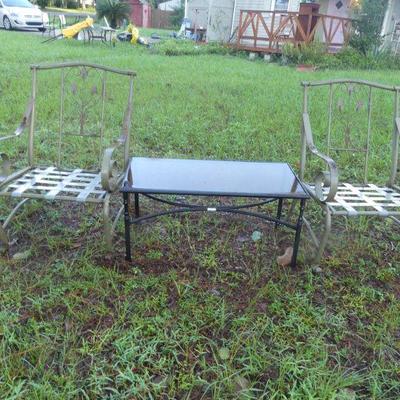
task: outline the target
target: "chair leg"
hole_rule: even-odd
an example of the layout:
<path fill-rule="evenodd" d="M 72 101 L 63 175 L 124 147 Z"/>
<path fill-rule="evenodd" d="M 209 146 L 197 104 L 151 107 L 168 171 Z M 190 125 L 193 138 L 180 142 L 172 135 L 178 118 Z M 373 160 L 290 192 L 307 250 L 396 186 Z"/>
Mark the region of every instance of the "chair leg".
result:
<path fill-rule="evenodd" d="M 30 200 L 30 199 L 26 198 L 21 201 L 15 206 L 2 225 L 0 225 L 0 242 L 4 251 L 8 251 L 9 247 L 9 240 L 8 236 L 6 232 L 6 229 L 9 224 L 18 211 L 24 204 Z"/>
<path fill-rule="evenodd" d="M 305 227 L 310 235 L 312 242 L 316 249 L 316 252 L 311 261 L 314 264 L 319 265 L 330 236 L 332 219 L 332 215 L 328 207 L 324 205 L 323 210 L 325 217 L 323 231 L 320 237 L 321 238 L 317 237 L 317 233 L 313 231 L 311 224 L 305 217 L 303 221 Z"/>
<path fill-rule="evenodd" d="M 107 249 L 107 250 L 111 250 L 112 246 L 113 228 L 111 219 L 110 214 L 110 194 L 107 194 L 104 203 L 103 212 L 104 234 L 105 241 Z"/>
<path fill-rule="evenodd" d="M 0 225 L 0 236 L 1 252 L 7 252 L 9 249 L 9 240 L 6 231 L 2 225 Z"/>
<path fill-rule="evenodd" d="M 328 242 L 331 231 L 332 221 L 332 217 L 330 211 L 326 205 L 325 208 L 325 224 L 324 229 L 317 251 L 314 261 L 317 264 L 319 264 L 323 255 L 325 249 Z"/>

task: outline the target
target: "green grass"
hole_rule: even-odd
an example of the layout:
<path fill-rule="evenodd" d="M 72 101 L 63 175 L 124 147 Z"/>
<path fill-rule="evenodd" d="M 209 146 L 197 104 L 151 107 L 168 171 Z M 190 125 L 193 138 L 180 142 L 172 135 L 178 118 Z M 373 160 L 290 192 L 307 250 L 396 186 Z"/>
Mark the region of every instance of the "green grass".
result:
<path fill-rule="evenodd" d="M 0 299 L 0 399 L 283 399 L 303 400 L 400 399 L 399 315 L 400 231 L 392 223 L 376 220 L 338 220 L 332 245 L 318 272 L 303 262 L 309 248 L 304 234 L 298 270 L 277 267 L 275 260 L 292 237 L 280 229 L 276 233 L 260 222 L 238 217 L 191 216 L 165 219 L 139 227 L 135 237 L 135 261 L 131 266 L 123 261 L 122 224 L 118 229 L 114 255 L 106 254 L 101 238 L 100 210 L 96 208 L 33 202 L 20 213 L 11 226 L 11 256 L 1 258 Z M 308 76 L 288 67 L 249 61 L 242 57 L 211 55 L 169 57 L 124 43 L 112 48 L 99 44 L 89 47 L 75 41 L 60 41 L 41 45 L 41 38 L 21 33 L 0 31 L 0 133 L 11 132 L 22 114 L 30 91 L 29 64 L 76 60 L 84 60 L 137 71 L 132 154 L 223 159 L 262 160 L 286 160 L 296 167 L 299 157 L 301 97 L 300 80 L 323 79 L 348 76 L 398 85 L 400 71 L 319 71 Z M 373 178 L 386 180 L 383 168 L 390 158 L 385 143 L 388 124 L 380 123 L 374 143 L 378 149 L 371 161 Z M 49 128 L 56 128 L 56 104 L 49 89 L 41 111 Z M 44 129 L 39 140 L 39 156 L 49 155 L 54 141 Z M 2 146 L 22 166 L 23 144 Z M 13 253 L 29 251 L 28 257 L 21 261 L 12 259 Z M 253 242 L 250 237 L 256 229 L 264 233 L 260 242 Z M 378 109 L 389 114 L 389 102 L 381 101 Z M 325 105 L 317 101 L 316 112 L 322 115 Z M 88 152 L 75 154 L 82 164 Z M 310 203 L 307 213 L 316 212 Z"/>

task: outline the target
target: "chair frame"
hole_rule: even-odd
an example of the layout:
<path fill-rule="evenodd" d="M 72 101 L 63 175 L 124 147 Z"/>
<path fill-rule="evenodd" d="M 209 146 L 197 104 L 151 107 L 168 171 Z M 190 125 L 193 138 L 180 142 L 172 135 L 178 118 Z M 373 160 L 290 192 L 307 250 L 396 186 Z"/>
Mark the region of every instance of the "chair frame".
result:
<path fill-rule="evenodd" d="M 395 223 L 400 224 L 400 186 L 397 182 L 399 170 L 400 117 L 399 113 L 400 87 L 384 85 L 361 80 L 345 79 L 315 82 L 303 82 L 303 102 L 301 148 L 300 171 L 299 177 L 304 183 L 307 159 L 309 155 L 313 156 L 323 161 L 328 170 L 319 172 L 313 182 L 305 185 L 312 198 L 319 204 L 325 215 L 323 234 L 318 238 L 307 218 L 303 218 L 305 225 L 317 250 L 314 259 L 315 263 L 319 264 L 327 245 L 332 226 L 332 217 L 339 215 L 353 217 L 362 215 L 369 216 L 375 216 L 392 219 Z M 362 149 L 350 150 L 352 151 L 365 152 L 364 177 L 364 184 L 341 183 L 339 177 L 339 170 L 337 165 L 330 155 L 330 151 L 349 151 L 350 149 L 335 148 L 331 146 L 332 92 L 337 85 L 360 85 L 368 90 L 369 95 L 368 102 L 368 127 L 366 148 Z M 383 187 L 368 183 L 368 159 L 370 150 L 371 130 L 372 90 L 389 91 L 393 97 L 393 124 L 391 166 L 387 186 Z M 327 139 L 328 155 L 318 150 L 314 143 L 313 132 L 311 126 L 309 111 L 309 91 L 314 87 L 328 86 L 330 95 L 328 135 Z"/>
<path fill-rule="evenodd" d="M 113 222 L 110 215 L 110 203 L 111 195 L 119 190 L 124 176 L 124 172 L 129 163 L 129 140 L 133 107 L 134 79 L 136 75 L 133 71 L 121 70 L 90 63 L 75 62 L 45 65 L 34 65 L 30 66 L 32 73 L 32 89 L 31 96 L 20 124 L 12 135 L 0 137 L 0 142 L 17 138 L 22 135 L 24 131 L 28 129 L 28 166 L 11 174 L 11 165 L 8 155 L 0 154 L 1 165 L 0 176 L 0 197 L 18 197 L 22 199 L 12 211 L 0 226 L 0 241 L 6 250 L 10 247 L 6 229 L 18 210 L 30 199 L 73 201 L 83 203 L 95 203 L 103 205 L 104 234 L 107 247 L 111 247 L 113 233 L 117 222 L 123 211 L 123 207 L 120 208 Z M 37 75 L 39 71 L 47 71 L 61 68 L 62 80 L 61 86 L 64 90 L 64 71 L 71 68 L 91 70 L 95 70 L 101 73 L 102 85 L 102 101 L 105 102 L 105 76 L 110 73 L 128 77 L 129 81 L 129 93 L 123 119 L 121 135 L 112 145 L 104 150 L 100 168 L 95 171 L 73 170 L 60 170 L 56 167 L 50 166 L 36 166 L 34 159 L 34 141 L 37 86 Z M 29 173 L 39 177 L 37 181 L 41 182 L 42 177 L 45 185 L 53 181 L 53 190 L 48 190 L 44 193 L 37 193 L 33 190 L 29 193 L 8 190 L 14 183 L 19 181 L 19 188 L 25 178 L 27 183 L 23 184 L 23 189 L 37 189 L 29 185 Z M 62 183 L 65 177 L 76 180 L 78 188 L 83 188 L 77 193 L 69 192 Z M 115 155 L 116 149 L 121 149 L 123 153 L 123 170 L 118 170 Z M 97 195 L 90 199 L 88 194 L 89 190 Z M 57 153 L 60 160 L 61 145 Z M 46 180 L 51 175 L 50 180 Z"/>
<path fill-rule="evenodd" d="M 103 17 L 104 22 L 106 26 L 100 26 L 97 31 L 96 29 L 92 27 L 87 29 L 88 39 L 89 44 L 94 42 L 95 39 L 100 39 L 103 44 L 107 44 L 111 45 L 112 41 L 113 35 L 116 31 L 115 29 L 111 28 L 106 17 Z M 107 38 L 107 33 L 109 36 L 109 38 Z"/>
<path fill-rule="evenodd" d="M 54 15 L 53 16 L 51 23 L 49 17 L 48 25 L 44 31 L 43 30 L 42 35 L 43 37 L 46 32 L 50 38 L 50 36 L 55 37 L 57 29 L 61 30 L 66 27 L 66 19 L 64 14 L 59 14 L 58 16 Z"/>

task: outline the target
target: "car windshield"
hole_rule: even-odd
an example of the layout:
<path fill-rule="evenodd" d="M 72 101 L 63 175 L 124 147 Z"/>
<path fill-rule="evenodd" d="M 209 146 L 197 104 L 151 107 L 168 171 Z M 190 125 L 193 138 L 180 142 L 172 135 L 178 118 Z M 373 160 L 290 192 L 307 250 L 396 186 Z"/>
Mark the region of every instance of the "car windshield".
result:
<path fill-rule="evenodd" d="M 3 0 L 3 4 L 7 7 L 19 7 L 28 8 L 32 8 L 35 6 L 27 0 Z"/>

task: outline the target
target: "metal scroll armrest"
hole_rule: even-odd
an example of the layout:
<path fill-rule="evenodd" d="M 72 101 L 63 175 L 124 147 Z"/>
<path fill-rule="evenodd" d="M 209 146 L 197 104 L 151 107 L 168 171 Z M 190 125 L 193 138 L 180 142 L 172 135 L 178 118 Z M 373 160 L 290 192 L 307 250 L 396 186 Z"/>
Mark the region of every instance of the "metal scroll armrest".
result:
<path fill-rule="evenodd" d="M 32 99 L 29 102 L 21 122 L 17 128 L 12 135 L 1 137 L 0 138 L 0 142 L 9 139 L 17 137 L 21 135 L 25 129 L 29 124 L 31 120 L 33 108 L 34 103 Z"/>
<path fill-rule="evenodd" d="M 328 170 L 320 172 L 315 179 L 314 188 L 306 184 L 307 189 L 312 197 L 319 201 L 324 203 L 333 201 L 336 195 L 338 186 L 338 171 L 337 166 L 334 160 L 319 151 L 314 144 L 309 115 L 305 112 L 303 115 L 303 122 L 302 126 L 303 132 L 303 140 L 305 141 L 302 146 L 305 146 L 304 151 L 308 150 L 312 154 L 324 161 L 326 163 Z M 328 192 L 323 190 L 329 188 Z"/>
<path fill-rule="evenodd" d="M 31 120 L 33 108 L 34 101 L 31 99 L 28 104 L 21 122 L 17 128 L 12 135 L 0 137 L 0 142 L 10 139 L 16 138 L 20 136 L 29 124 Z M 7 178 L 11 173 L 11 163 L 8 155 L 4 153 L 0 153 L 0 184 L 3 184 Z"/>
<path fill-rule="evenodd" d="M 105 149 L 102 162 L 101 173 L 101 182 L 103 189 L 109 192 L 115 192 L 119 187 L 124 175 L 124 171 L 118 168 L 118 164 L 114 156 L 115 152 L 120 148 L 125 148 L 127 140 L 127 136 L 121 134 L 121 136 L 113 147 Z"/>
<path fill-rule="evenodd" d="M 398 191 L 400 191 L 400 186 L 398 178 L 400 173 L 399 162 L 399 157 L 400 135 L 400 118 L 395 118 L 395 127 L 393 135 L 392 146 L 392 166 L 391 175 L 389 183 L 389 186 L 393 188 Z"/>

